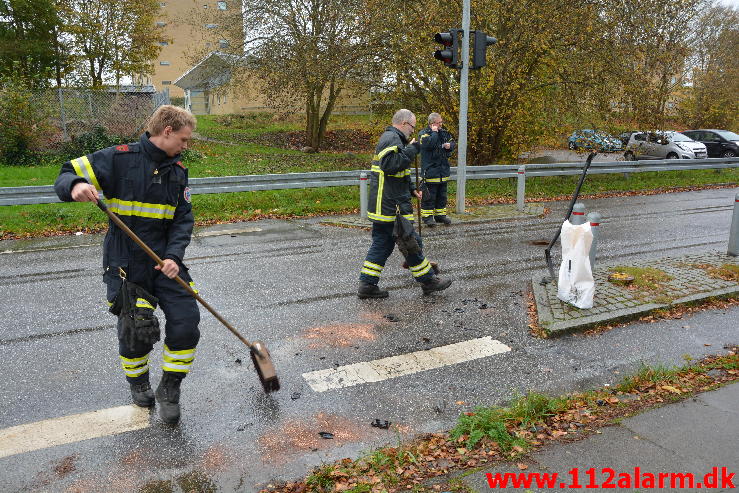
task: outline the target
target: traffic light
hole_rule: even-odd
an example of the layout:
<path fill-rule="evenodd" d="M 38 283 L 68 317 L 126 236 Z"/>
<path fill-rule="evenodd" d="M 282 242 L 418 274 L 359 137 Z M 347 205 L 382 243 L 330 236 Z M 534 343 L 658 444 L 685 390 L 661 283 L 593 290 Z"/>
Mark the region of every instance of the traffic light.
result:
<path fill-rule="evenodd" d="M 462 29 L 453 29 L 447 32 L 436 33 L 434 37 L 434 41 L 443 45 L 445 49 L 436 50 L 434 53 L 434 59 L 442 60 L 447 67 L 454 68 L 461 68 L 461 64 L 459 62 L 459 38 L 462 32 Z"/>
<path fill-rule="evenodd" d="M 496 43 L 497 43 L 497 39 L 491 36 L 487 36 L 483 31 L 474 30 L 474 40 L 473 61 L 471 69 L 478 69 L 486 65 L 486 53 L 487 47 Z"/>

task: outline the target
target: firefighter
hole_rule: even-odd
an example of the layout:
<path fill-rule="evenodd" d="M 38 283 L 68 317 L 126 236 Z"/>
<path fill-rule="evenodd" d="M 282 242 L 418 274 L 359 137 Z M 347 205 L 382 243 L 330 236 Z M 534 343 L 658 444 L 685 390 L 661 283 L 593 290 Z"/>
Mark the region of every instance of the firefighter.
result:
<path fill-rule="evenodd" d="M 413 211 L 411 201 L 412 194 L 420 199 L 423 194 L 415 189 L 414 181 L 410 178 L 410 167 L 421 146 L 414 138 L 409 142 L 410 135 L 415 131 L 416 117 L 410 110 L 400 109 L 392 118 L 392 125 L 387 127 L 381 136 L 377 145 L 371 168 L 368 204 L 368 217 L 372 223 L 372 242 L 361 270 L 358 297 L 362 299 L 387 297 L 389 292 L 378 287 L 379 278 L 387 259 L 393 252 L 395 245 L 393 230 L 396 214 L 399 213 L 409 220 L 413 221 Z M 413 276 L 421 284 L 423 295 L 448 288 L 452 281 L 436 277 L 429 261 L 423 257 L 421 237 L 414 232 L 416 240 L 421 248 L 416 253 L 408 253 L 406 261 Z"/>
<path fill-rule="evenodd" d="M 192 365 L 200 333 L 198 327 L 200 315 L 196 300 L 173 280 L 178 275 L 194 288 L 194 284 L 183 262 L 194 224 L 187 170 L 180 160 L 180 153 L 186 149 L 196 124 L 194 116 L 182 108 L 166 105 L 157 109 L 148 122 L 146 131 L 136 143 L 106 148 L 67 162 L 63 165 L 55 183 L 55 191 L 62 201 L 97 202 L 100 193 L 104 194 L 109 208 L 163 260 L 162 267 L 158 265 L 120 229 L 111 220 L 103 245 L 103 280 L 107 287 L 107 299 L 112 313 L 118 315 L 118 332 L 120 361 L 131 391 L 133 402 L 141 407 L 152 407 L 157 400 L 161 417 L 167 424 L 176 424 L 180 417 L 180 384 Z M 149 359 L 154 343 L 160 339 L 159 323 L 154 311 L 158 303 L 166 318 L 163 352 L 162 378 L 154 394 L 149 379 Z"/>
<path fill-rule="evenodd" d="M 429 126 L 422 130 L 419 135 L 421 151 L 422 174 L 425 185 L 421 207 L 422 222 L 427 226 L 432 227 L 437 223 L 448 225 L 452 223 L 447 214 L 447 184 L 450 174 L 450 167 L 448 158 L 456 147 L 451 134 L 443 128 L 443 121 L 440 114 L 434 112 L 429 115 L 428 120 Z"/>

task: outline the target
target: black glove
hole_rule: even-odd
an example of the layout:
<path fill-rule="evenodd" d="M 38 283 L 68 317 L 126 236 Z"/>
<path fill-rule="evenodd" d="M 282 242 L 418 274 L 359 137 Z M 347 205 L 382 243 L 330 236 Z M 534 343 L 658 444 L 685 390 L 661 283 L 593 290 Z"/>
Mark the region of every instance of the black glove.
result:
<path fill-rule="evenodd" d="M 415 149 L 416 153 L 419 153 L 421 148 L 420 143 L 419 141 L 416 141 L 411 144 L 410 145 Z"/>
<path fill-rule="evenodd" d="M 159 322 L 154 312 L 159 300 L 140 286 L 124 279 L 120 289 L 109 311 L 119 317 L 120 325 L 119 338 L 124 341 L 129 348 L 133 348 L 141 344 L 152 344 L 160 340 L 160 333 Z"/>

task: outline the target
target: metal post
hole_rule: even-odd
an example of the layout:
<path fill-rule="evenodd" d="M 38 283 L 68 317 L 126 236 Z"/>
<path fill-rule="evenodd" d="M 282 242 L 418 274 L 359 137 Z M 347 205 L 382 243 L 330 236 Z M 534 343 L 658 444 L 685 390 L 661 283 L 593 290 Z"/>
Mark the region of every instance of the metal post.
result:
<path fill-rule="evenodd" d="M 360 192 L 360 217 L 366 220 L 367 216 L 367 210 L 368 188 L 368 176 L 365 172 L 361 172 L 359 180 Z"/>
<path fill-rule="evenodd" d="M 63 135 L 63 140 L 68 140 L 68 136 L 66 124 L 66 119 L 64 105 L 63 91 L 62 88 L 58 88 L 58 97 L 60 105 L 60 115 L 62 127 Z"/>
<path fill-rule="evenodd" d="M 466 161 L 467 135 L 468 91 L 469 59 L 470 23 L 470 0 L 463 0 L 463 6 L 462 29 L 463 30 L 461 59 L 462 63 L 462 67 L 460 77 L 460 99 L 459 122 L 459 133 L 457 167 L 457 183 L 456 212 L 462 215 L 465 211 Z"/>
<path fill-rule="evenodd" d="M 739 193 L 737 193 L 735 197 L 732 221 L 730 232 L 729 244 L 728 251 L 728 255 L 735 256 L 739 256 Z"/>
<path fill-rule="evenodd" d="M 591 267 L 591 271 L 594 271 L 594 268 L 597 251 L 597 244 L 599 237 L 600 233 L 600 229 L 601 215 L 597 212 L 593 212 L 586 215 L 590 224 L 593 238 L 589 254 L 589 258 Z"/>
<path fill-rule="evenodd" d="M 586 220 L 585 213 L 585 208 L 584 204 L 578 202 L 573 206 L 572 213 L 569 220 L 572 225 L 580 225 L 584 224 Z"/>
<path fill-rule="evenodd" d="M 525 166 L 523 165 L 518 168 L 517 175 L 517 211 L 524 211 L 525 207 Z"/>

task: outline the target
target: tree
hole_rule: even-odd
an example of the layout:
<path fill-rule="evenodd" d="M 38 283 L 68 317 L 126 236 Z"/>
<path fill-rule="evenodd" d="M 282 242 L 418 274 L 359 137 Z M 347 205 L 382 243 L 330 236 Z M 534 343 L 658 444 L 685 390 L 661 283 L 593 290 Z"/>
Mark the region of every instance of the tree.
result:
<path fill-rule="evenodd" d="M 0 0 L 0 76 L 10 76 L 12 72 L 15 78 L 21 77 L 32 87 L 37 88 L 46 86 L 51 76 L 52 67 L 56 66 L 58 54 L 55 49 L 56 39 L 55 34 L 59 22 L 53 0 Z"/>
<path fill-rule="evenodd" d="M 700 18 L 693 43 L 693 55 L 690 60 L 691 78 L 692 85 L 686 88 L 687 96 L 680 105 L 685 124 L 693 128 L 724 128 L 736 131 L 739 127 L 739 103 L 736 98 L 739 93 L 739 61 L 736 50 L 739 45 L 739 11 L 728 7 L 712 6 Z"/>
<path fill-rule="evenodd" d="M 368 87 L 368 81 L 377 76 L 380 61 L 379 52 L 385 32 L 375 21 L 378 17 L 372 16 L 366 0 L 243 0 L 243 18 L 238 19 L 237 30 L 247 27 L 245 48 L 247 55 L 247 65 L 242 71 L 242 80 L 248 84 L 256 77 L 261 81 L 270 105 L 279 110 L 291 110 L 298 106 L 304 108 L 307 145 L 316 150 L 320 148 L 329 120 L 339 96 Z"/>
<path fill-rule="evenodd" d="M 92 87 L 100 87 L 109 81 L 118 85 L 123 75 L 146 74 L 153 73 L 152 61 L 156 58 L 161 48 L 159 42 L 168 40 L 161 31 L 154 26 L 155 16 L 159 8 L 159 2 L 152 0 L 131 0 L 124 2 L 116 0 L 58 0 L 59 12 L 64 21 L 64 29 L 68 37 L 70 48 L 75 59 L 78 78 Z"/>
<path fill-rule="evenodd" d="M 468 160 L 475 164 L 487 164 L 515 158 L 545 132 L 559 109 L 575 104 L 587 94 L 597 108 L 608 107 L 606 85 L 611 58 L 609 40 L 596 4 L 588 0 L 524 0 L 520 2 L 476 0 L 472 4 L 471 28 L 484 31 L 498 38 L 498 43 L 490 51 L 488 67 L 470 73 L 469 96 Z M 457 125 L 458 101 L 458 71 L 448 69 L 431 57 L 433 32 L 459 26 L 460 5 L 439 2 L 406 4 L 394 9 L 378 1 L 373 11 L 382 12 L 391 38 L 389 50 L 392 54 L 385 62 L 389 75 L 377 80 L 382 83 L 377 93 L 396 106 L 405 106 L 419 112 L 439 111 L 454 129 Z"/>

